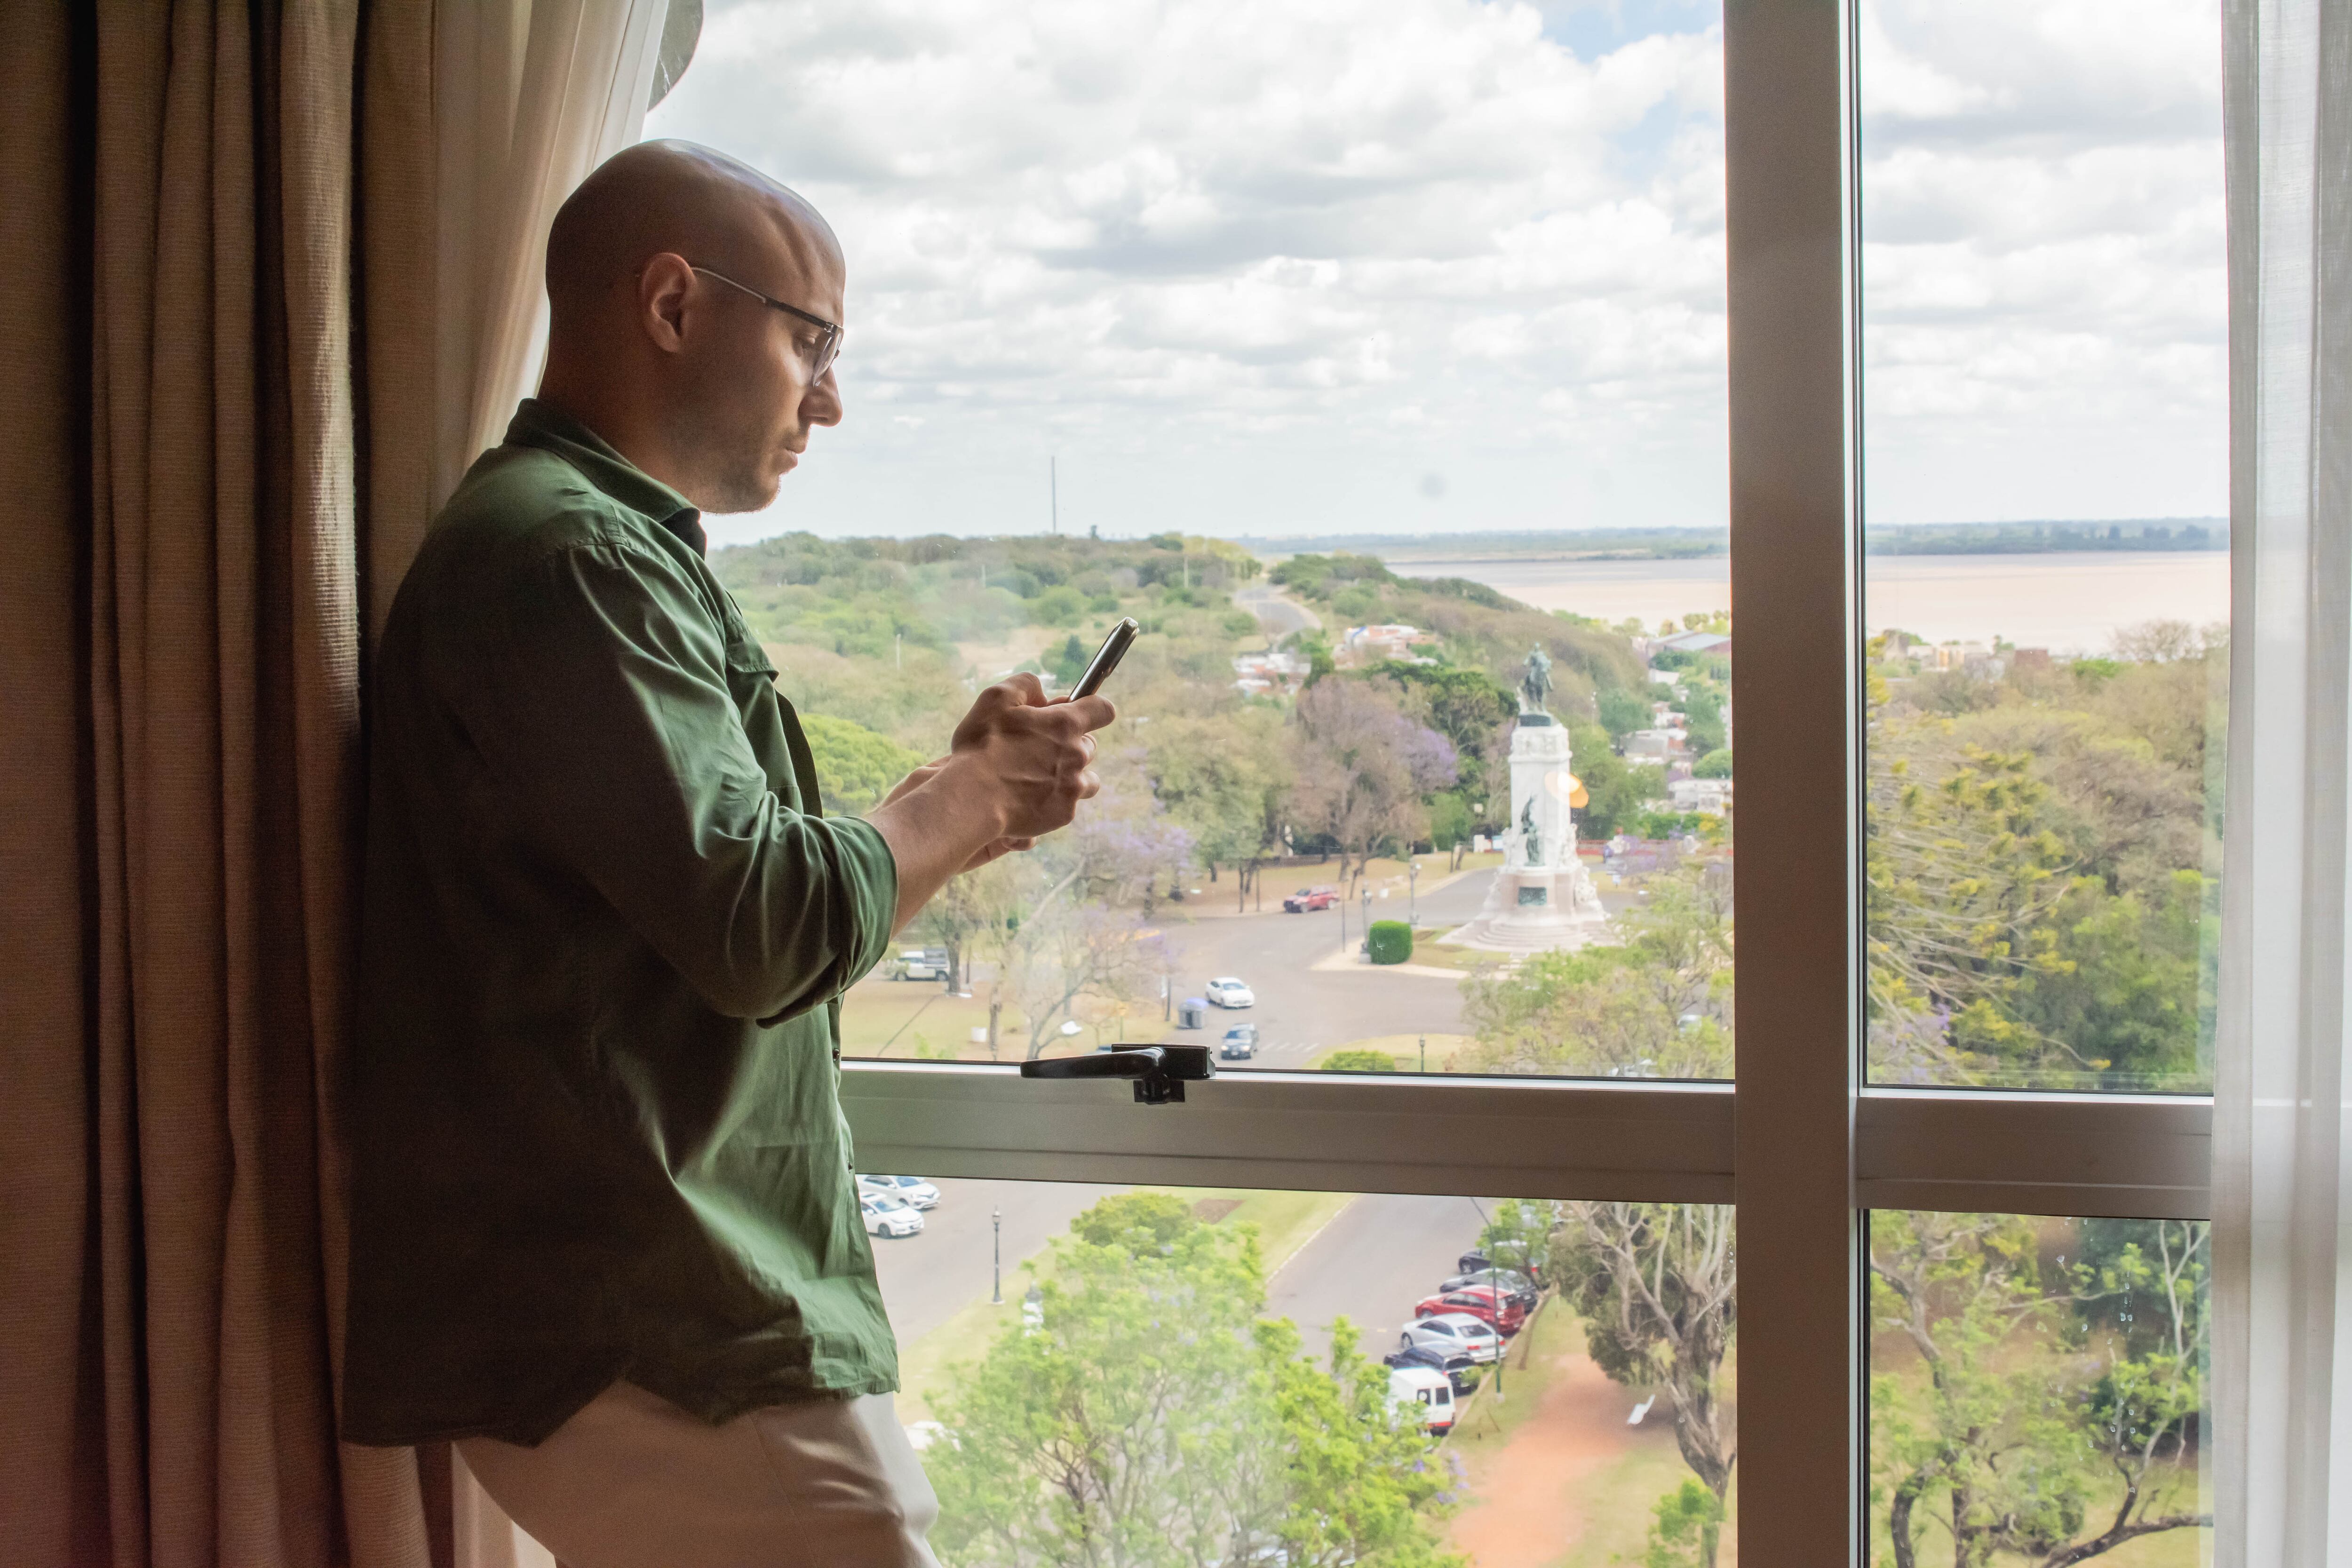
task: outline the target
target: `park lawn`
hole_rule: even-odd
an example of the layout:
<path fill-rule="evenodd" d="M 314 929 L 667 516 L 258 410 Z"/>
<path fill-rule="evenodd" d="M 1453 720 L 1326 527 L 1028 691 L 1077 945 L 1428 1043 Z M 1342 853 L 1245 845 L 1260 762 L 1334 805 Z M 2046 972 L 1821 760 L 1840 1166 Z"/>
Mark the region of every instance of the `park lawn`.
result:
<path fill-rule="evenodd" d="M 871 976 L 850 989 L 844 998 L 841 1043 L 844 1056 L 911 1058 L 925 1054 L 951 1058 L 986 1057 L 986 1048 L 971 1044 L 971 1030 L 987 1026 L 989 982 L 977 983 L 969 999 L 946 993 L 939 982 L 896 982 Z M 1000 1046 L 1007 1059 L 1018 1060 L 1025 1047 L 1025 1021 L 1010 1005 L 999 1018 Z"/>
<path fill-rule="evenodd" d="M 1492 1366 L 1456 1415 L 1456 1425 L 1442 1447 L 1462 1458 L 1473 1493 L 1477 1489 L 1486 1463 L 1506 1446 L 1522 1423 L 1537 1410 L 1555 1378 L 1557 1357 L 1585 1354 L 1585 1331 L 1574 1312 L 1561 1306 L 1557 1297 L 1545 1295 L 1534 1319 L 1509 1344 L 1502 1373 L 1504 1398 L 1499 1404 L 1494 1399 L 1496 1377 Z"/>
<path fill-rule="evenodd" d="M 1456 969 L 1467 973 L 1481 969 L 1500 969 L 1513 962 L 1513 955 L 1483 949 L 1446 944 L 1442 939 L 1454 927 L 1416 929 L 1413 951 L 1408 962 L 1422 965 Z"/>
<path fill-rule="evenodd" d="M 1050 1275 L 1052 1255 L 1050 1247 L 1017 1263 L 1005 1283 L 1006 1300 L 999 1305 L 980 1298 L 912 1343 L 901 1347 L 898 1415 L 902 1424 L 934 1418 L 929 1402 L 955 1365 L 975 1362 L 1008 1326 L 1019 1324 L 1022 1300 L 1033 1279 Z M 1353 1194 L 1197 1188 L 1154 1187 L 1137 1190 L 1169 1192 L 1195 1204 L 1220 1206 L 1223 1200 L 1235 1204 L 1214 1221 L 1219 1224 L 1250 1223 L 1258 1226 L 1265 1272 L 1269 1279 L 1293 1254 L 1354 1199 Z"/>
<path fill-rule="evenodd" d="M 1473 1037 L 1435 1033 L 1425 1035 L 1387 1035 L 1344 1042 L 1316 1053 L 1307 1064 L 1309 1070 L 1319 1069 L 1325 1061 L 1339 1052 L 1366 1049 L 1388 1053 L 1396 1064 L 1396 1071 L 1411 1073 L 1422 1070 L 1422 1041 L 1426 1040 L 1429 1071 L 1443 1072 L 1453 1053 L 1469 1043 Z"/>

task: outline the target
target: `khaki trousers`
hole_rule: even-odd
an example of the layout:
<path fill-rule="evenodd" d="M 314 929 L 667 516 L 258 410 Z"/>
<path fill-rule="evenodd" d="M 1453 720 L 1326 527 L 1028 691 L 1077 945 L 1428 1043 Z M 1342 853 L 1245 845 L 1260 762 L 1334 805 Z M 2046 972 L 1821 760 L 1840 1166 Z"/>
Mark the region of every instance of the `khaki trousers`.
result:
<path fill-rule="evenodd" d="M 466 1439 L 458 1447 L 477 1479 L 517 1523 L 572 1568 L 938 1568 L 925 1537 L 938 1512 L 937 1499 L 886 1394 L 790 1404 L 759 1409 L 713 1427 L 652 1394 L 625 1382 L 615 1384 L 534 1449 L 488 1438 Z"/>

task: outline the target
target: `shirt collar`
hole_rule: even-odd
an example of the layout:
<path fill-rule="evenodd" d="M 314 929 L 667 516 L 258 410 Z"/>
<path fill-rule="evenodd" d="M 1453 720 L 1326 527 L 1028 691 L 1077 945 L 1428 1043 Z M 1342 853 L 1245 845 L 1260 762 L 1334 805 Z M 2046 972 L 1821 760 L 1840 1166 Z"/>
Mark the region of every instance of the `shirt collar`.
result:
<path fill-rule="evenodd" d="M 708 542 L 698 510 L 682 495 L 641 470 L 591 429 L 550 403 L 534 397 L 522 400 L 506 432 L 505 443 L 549 450 L 569 461 L 599 492 L 656 521 L 683 540 L 699 554 L 707 553 Z"/>

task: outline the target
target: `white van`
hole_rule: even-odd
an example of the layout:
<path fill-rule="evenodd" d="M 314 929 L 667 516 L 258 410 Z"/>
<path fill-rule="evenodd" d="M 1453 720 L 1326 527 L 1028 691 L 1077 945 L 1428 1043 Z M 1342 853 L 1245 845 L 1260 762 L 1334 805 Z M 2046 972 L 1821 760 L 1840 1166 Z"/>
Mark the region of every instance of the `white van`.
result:
<path fill-rule="evenodd" d="M 1455 1416 L 1454 1395 L 1448 1374 L 1435 1368 L 1424 1366 L 1405 1366 L 1391 1369 L 1389 1396 L 1391 1405 L 1417 1404 L 1424 1407 L 1423 1425 L 1433 1434 L 1441 1436 L 1451 1430 Z"/>

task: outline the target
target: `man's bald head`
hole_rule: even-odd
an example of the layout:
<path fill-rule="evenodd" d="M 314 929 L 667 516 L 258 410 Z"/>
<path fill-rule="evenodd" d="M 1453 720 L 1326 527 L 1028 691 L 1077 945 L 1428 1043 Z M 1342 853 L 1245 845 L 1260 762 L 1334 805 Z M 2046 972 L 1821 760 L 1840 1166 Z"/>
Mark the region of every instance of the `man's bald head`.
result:
<path fill-rule="evenodd" d="M 590 321 L 613 284 L 629 278 L 651 256 L 668 251 L 788 300 L 796 287 L 830 281 L 836 292 L 844 263 L 839 241 L 819 212 L 797 193 L 736 159 L 688 142 L 662 140 L 625 148 L 592 173 L 562 205 L 551 227 L 546 254 L 546 281 L 556 334 Z"/>
<path fill-rule="evenodd" d="M 846 274 L 841 247 L 829 226 L 805 199 L 739 161 L 689 143 L 665 141 L 626 148 L 593 173 L 562 205 L 548 236 L 546 278 L 552 316 L 541 395 L 577 417 L 644 468 L 709 511 L 753 510 L 773 500 L 781 477 L 799 463 L 814 429 L 842 418 L 839 384 L 829 365 L 839 345 Z"/>

